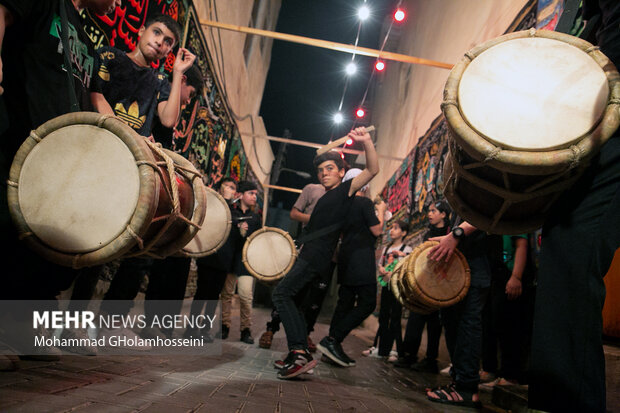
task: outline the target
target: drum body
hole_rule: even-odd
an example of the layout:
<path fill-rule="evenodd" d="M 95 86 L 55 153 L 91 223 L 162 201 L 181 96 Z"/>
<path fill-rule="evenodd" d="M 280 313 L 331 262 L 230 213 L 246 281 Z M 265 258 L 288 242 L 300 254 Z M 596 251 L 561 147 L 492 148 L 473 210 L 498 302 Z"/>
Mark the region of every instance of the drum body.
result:
<path fill-rule="evenodd" d="M 445 195 L 453 209 L 464 219 L 480 229 L 493 233 L 512 234 L 528 232 L 541 227 L 548 209 L 558 196 L 577 180 L 590 159 L 615 131 L 620 123 L 619 107 L 620 101 L 620 76 L 610 60 L 595 47 L 581 39 L 560 33 L 534 29 L 501 36 L 472 49 L 452 70 L 445 86 L 442 109 L 451 132 L 450 150 L 444 170 Z"/>
<path fill-rule="evenodd" d="M 230 209 L 225 199 L 216 191 L 206 186 L 206 192 L 207 206 L 205 218 L 201 228 L 193 239 L 179 251 L 177 255 L 197 258 L 209 255 L 217 252 L 228 239 L 231 229 L 232 221 Z"/>
<path fill-rule="evenodd" d="M 58 264 L 78 268 L 101 264 L 117 258 L 145 254 L 164 258 L 179 249 L 193 238 L 204 218 L 205 202 L 204 185 L 192 164 L 177 154 L 157 148 L 116 118 L 89 112 L 76 112 L 54 118 L 33 131 L 20 148 L 11 165 L 8 192 L 9 209 L 21 239 L 45 258 Z M 172 165 L 174 180 L 165 164 Z"/>
<path fill-rule="evenodd" d="M 287 232 L 278 228 L 268 227 L 263 227 L 250 235 L 245 242 L 242 252 L 242 260 L 246 268 L 250 274 L 259 280 L 268 283 L 276 282 L 287 274 L 293 266 L 297 256 L 297 251 L 293 240 Z"/>
<path fill-rule="evenodd" d="M 430 250 L 439 243 L 434 241 L 427 241 L 414 249 L 412 253 L 403 260 L 404 262 L 397 273 L 396 268 L 392 277 L 392 290 L 401 297 L 399 301 L 412 311 L 423 314 L 428 314 L 442 308 L 454 305 L 462 300 L 468 292 L 470 284 L 470 271 L 466 259 L 457 249 L 448 263 L 431 261 L 427 256 Z"/>

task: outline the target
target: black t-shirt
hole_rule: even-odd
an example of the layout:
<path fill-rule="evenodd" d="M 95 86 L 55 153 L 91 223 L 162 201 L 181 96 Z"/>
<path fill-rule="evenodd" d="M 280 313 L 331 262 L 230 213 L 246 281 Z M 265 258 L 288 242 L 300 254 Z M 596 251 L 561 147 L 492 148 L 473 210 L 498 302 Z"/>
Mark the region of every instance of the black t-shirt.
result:
<path fill-rule="evenodd" d="M 441 228 L 438 228 L 432 225 L 431 225 L 428 232 L 426 233 L 424 237 L 424 241 L 426 241 L 431 238 L 435 237 L 444 236 L 448 234 L 451 230 L 447 225 Z"/>
<path fill-rule="evenodd" d="M 311 234 L 315 232 L 331 226 L 339 225 L 338 227 L 326 234 L 320 236 L 304 243 L 300 254 L 300 258 L 307 262 L 315 268 L 319 269 L 323 268 L 329 264 L 337 244 L 340 233 L 345 222 L 355 196 L 349 196 L 349 192 L 352 180 L 349 180 L 326 192 L 318 201 L 310 217 L 309 223 L 304 229 L 303 237 L 311 237 Z"/>
<path fill-rule="evenodd" d="M 103 94 L 117 116 L 143 136 L 151 135 L 154 118 L 157 112 L 158 103 L 168 100 L 170 92 L 170 84 L 163 73 L 159 73 L 153 68 L 139 66 L 130 59 L 124 51 L 107 46 L 98 49 L 100 67 L 93 81 L 93 91 Z"/>
<path fill-rule="evenodd" d="M 233 222 L 231 232 L 236 232 L 236 236 L 239 241 L 236 246 L 233 268 L 233 272 L 238 275 L 248 274 L 248 272 L 242 261 L 242 252 L 246 239 L 253 233 L 262 227 L 262 220 L 261 216 L 249 210 L 244 213 L 239 206 L 232 208 L 232 220 Z M 244 237 L 239 232 L 238 224 L 245 221 L 248 225 L 248 229 Z"/>
<path fill-rule="evenodd" d="M 2 84 L 5 89 L 3 97 L 9 121 L 9 130 L 0 137 L 2 155 L 10 162 L 19 147 L 27 137 L 29 132 L 49 120 L 70 111 L 70 99 L 60 36 L 61 29 L 60 8 L 61 0 L 0 0 L 0 3 L 9 9 L 15 18 L 14 24 L 7 29 L 3 44 L 2 57 L 4 77 Z M 82 110 L 92 110 L 89 93 L 92 78 L 96 70 L 95 53 L 91 42 L 84 31 L 79 14 L 69 0 L 62 0 L 66 6 L 68 22 L 68 33 L 77 100 Z"/>
<path fill-rule="evenodd" d="M 338 280 L 341 285 L 361 285 L 376 284 L 376 262 L 374 252 L 374 247 L 376 239 L 369 228 L 380 223 L 376 215 L 373 202 L 365 197 L 355 196 L 343 228 L 342 241 L 338 258 Z"/>

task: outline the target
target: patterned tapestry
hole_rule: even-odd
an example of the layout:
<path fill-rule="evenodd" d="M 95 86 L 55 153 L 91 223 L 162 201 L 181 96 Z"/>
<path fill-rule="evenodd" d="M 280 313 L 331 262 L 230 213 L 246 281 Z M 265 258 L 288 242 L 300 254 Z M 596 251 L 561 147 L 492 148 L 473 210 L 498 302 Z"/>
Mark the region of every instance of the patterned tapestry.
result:
<path fill-rule="evenodd" d="M 221 88 L 215 77 L 214 66 L 192 3 L 187 0 L 123 0 L 121 6 L 116 8 L 115 13 L 107 16 L 96 16 L 85 10 L 82 14 L 85 29 L 96 48 L 107 45 L 113 46 L 127 52 L 135 49 L 138 39 L 138 31 L 152 15 L 159 13 L 169 15 L 179 22 L 183 33 L 187 33 L 184 45 L 197 56 L 196 61 L 205 80 L 205 92 L 203 96 L 197 96 L 182 111 L 180 120 L 173 132 L 173 150 L 187 158 L 203 173 L 205 184 L 212 186 L 225 176 L 231 176 L 238 180 L 245 179 L 249 167 L 237 128 L 226 106 Z M 172 53 L 162 62 L 152 66 L 158 70 L 170 76 L 176 55 Z M 262 206 L 262 197 L 259 193 L 259 202 Z M 255 179 L 262 190 L 262 185 Z"/>

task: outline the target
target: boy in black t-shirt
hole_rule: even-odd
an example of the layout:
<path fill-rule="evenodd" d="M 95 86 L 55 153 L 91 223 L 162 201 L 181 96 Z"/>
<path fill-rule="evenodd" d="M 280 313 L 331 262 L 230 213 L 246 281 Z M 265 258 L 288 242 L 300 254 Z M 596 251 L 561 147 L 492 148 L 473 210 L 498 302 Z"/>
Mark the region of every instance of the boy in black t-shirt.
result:
<path fill-rule="evenodd" d="M 374 248 L 377 237 L 382 233 L 383 221 L 386 205 L 382 201 L 377 207 L 377 214 L 373 203 L 366 195 L 367 185 L 357 192 L 343 228 L 343 235 L 338 258 L 338 281 L 340 285 L 338 295 L 338 301 L 330 325 L 329 335 L 323 338 L 317 346 L 324 355 L 337 364 L 344 367 L 355 365 L 355 361 L 348 356 L 342 348 L 341 343 L 351 331 L 362 323 L 373 311 L 376 305 L 377 286 L 375 274 L 376 266 Z M 348 181 L 360 173 L 360 169 L 350 169 L 345 176 L 344 181 Z"/>
<path fill-rule="evenodd" d="M 180 34 L 178 23 L 169 16 L 160 15 L 153 18 L 140 28 L 138 44 L 133 51 L 126 53 L 112 47 L 104 47 L 98 50 L 101 61 L 100 69 L 93 80 L 93 90 L 91 97 L 93 105 L 98 112 L 117 116 L 143 136 L 151 135 L 152 125 L 156 112 L 163 126 L 170 128 L 177 123 L 180 113 L 181 101 L 182 84 L 188 80 L 184 74 L 192 65 L 196 56 L 184 48 L 179 48 L 173 68 L 172 84 L 169 83 L 164 74 L 158 73 L 150 65 L 167 56 L 179 40 Z"/>
<path fill-rule="evenodd" d="M 345 173 L 343 160 L 338 153 L 328 152 L 316 157 L 314 161 L 320 182 L 326 188 L 326 193 L 319 199 L 306 227 L 306 241 L 296 262 L 292 269 L 279 283 L 273 293 L 272 300 L 280 315 L 287 337 L 289 352 L 284 361 L 284 366 L 278 373 L 278 378 L 285 379 L 295 377 L 306 372 L 316 366 L 317 361 L 313 359 L 307 348 L 307 330 L 303 315 L 295 304 L 294 297 L 310 282 L 329 266 L 343 225 L 349 212 L 356 192 L 370 181 L 379 171 L 378 161 L 374 146 L 369 135 L 364 128 L 360 127 L 349 132 L 348 137 L 363 143 L 368 167 L 351 181 L 340 183 Z"/>

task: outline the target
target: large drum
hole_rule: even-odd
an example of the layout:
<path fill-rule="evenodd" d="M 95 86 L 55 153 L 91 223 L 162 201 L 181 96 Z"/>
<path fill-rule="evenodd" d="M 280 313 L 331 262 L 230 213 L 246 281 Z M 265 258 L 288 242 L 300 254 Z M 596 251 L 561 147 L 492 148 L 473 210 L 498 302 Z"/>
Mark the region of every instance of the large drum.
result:
<path fill-rule="evenodd" d="M 217 252 L 227 240 L 230 233 L 232 222 L 230 209 L 225 199 L 216 191 L 206 186 L 206 197 L 207 201 L 206 216 L 201 228 L 192 240 L 179 251 L 177 255 L 196 258 L 203 257 Z"/>
<path fill-rule="evenodd" d="M 412 253 L 399 263 L 392 274 L 391 283 L 392 290 L 397 299 L 406 307 L 415 312 L 423 314 L 428 314 L 442 308 L 454 305 L 462 300 L 468 292 L 470 284 L 470 271 L 466 260 L 460 252 L 456 249 L 449 262 L 436 262 L 428 259 L 428 253 L 439 242 L 427 241 L 415 248 Z"/>
<path fill-rule="evenodd" d="M 204 185 L 198 172 L 189 161 L 174 153 L 160 148 L 135 133 L 133 129 L 114 117 L 88 112 L 76 112 L 52 119 L 33 131 L 20 148 L 14 159 L 10 172 L 8 192 L 9 208 L 20 237 L 32 248 L 49 260 L 59 264 L 76 268 L 101 264 L 120 257 L 146 255 L 162 258 L 175 253 L 193 238 L 204 219 L 206 203 Z"/>
<path fill-rule="evenodd" d="M 620 91 L 619 74 L 609 59 L 590 43 L 566 34 L 531 29 L 502 36 L 470 50 L 451 72 L 445 86 L 442 108 L 451 132 L 450 151 L 444 170 L 445 195 L 453 209 L 463 218 L 480 229 L 493 233 L 514 234 L 532 231 L 542 226 L 546 212 L 559 195 L 575 182 L 591 158 L 616 130 L 620 122 Z"/>
<path fill-rule="evenodd" d="M 250 235 L 245 242 L 242 252 L 242 260 L 246 268 L 250 274 L 259 280 L 268 283 L 272 283 L 284 277 L 292 267 L 297 257 L 297 251 L 293 240 L 288 233 L 278 228 L 268 227 L 263 227 Z"/>

